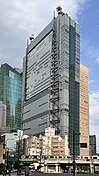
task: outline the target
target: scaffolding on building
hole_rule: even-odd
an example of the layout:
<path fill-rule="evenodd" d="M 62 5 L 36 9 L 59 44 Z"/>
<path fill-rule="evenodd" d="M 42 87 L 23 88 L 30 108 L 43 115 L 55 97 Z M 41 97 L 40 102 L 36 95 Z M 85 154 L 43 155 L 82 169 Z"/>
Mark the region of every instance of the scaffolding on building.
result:
<path fill-rule="evenodd" d="M 57 135 L 58 134 L 60 133 L 59 122 L 60 124 L 59 113 L 59 57 L 58 50 L 57 33 L 57 22 L 54 14 L 53 22 L 53 26 L 52 41 L 52 46 L 51 59 L 50 76 L 50 84 L 49 101 L 49 109 L 50 123 L 51 127 L 54 127 Z"/>

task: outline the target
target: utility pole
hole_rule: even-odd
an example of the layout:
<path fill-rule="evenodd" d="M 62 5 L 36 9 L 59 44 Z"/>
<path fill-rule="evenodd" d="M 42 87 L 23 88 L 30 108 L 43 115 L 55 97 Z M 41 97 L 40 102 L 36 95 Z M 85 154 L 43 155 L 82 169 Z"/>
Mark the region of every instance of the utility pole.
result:
<path fill-rule="evenodd" d="M 7 150 L 6 153 L 6 168 L 8 171 L 9 167 L 9 150 Z"/>
<path fill-rule="evenodd" d="M 40 147 L 41 151 L 40 149 L 40 172 L 41 170 L 41 163 L 42 155 L 42 151 L 43 149 L 41 145 L 41 149 Z"/>
<path fill-rule="evenodd" d="M 75 165 L 76 167 L 75 158 L 75 131 L 73 129 L 73 176 L 75 176 Z"/>
<path fill-rule="evenodd" d="M 19 138 L 18 145 L 18 172 L 19 174 L 19 170 L 20 158 L 20 140 Z"/>
<path fill-rule="evenodd" d="M 18 139 L 19 137 L 18 142 L 18 173 L 20 176 L 20 158 L 21 154 L 20 153 L 21 141 L 21 131 L 19 131 L 19 134 Z"/>

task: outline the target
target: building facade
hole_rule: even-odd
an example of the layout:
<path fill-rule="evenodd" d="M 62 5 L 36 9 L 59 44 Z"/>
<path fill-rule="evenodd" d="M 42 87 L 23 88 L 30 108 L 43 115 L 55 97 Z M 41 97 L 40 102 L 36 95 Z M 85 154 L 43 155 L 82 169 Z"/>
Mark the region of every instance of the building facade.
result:
<path fill-rule="evenodd" d="M 6 151 L 8 151 L 12 150 L 14 153 L 16 150 L 16 142 L 19 138 L 17 132 L 12 132 L 14 133 L 5 133 L 0 136 L 4 137 L 4 142 Z"/>
<path fill-rule="evenodd" d="M 45 28 L 28 46 L 26 50 L 26 56 L 24 57 L 23 70 L 23 113 L 22 111 L 23 119 L 23 129 L 25 134 L 31 134 L 36 135 L 44 133 L 45 128 L 50 127 L 54 127 L 57 135 L 60 135 L 61 137 L 65 137 L 65 135 L 68 135 L 69 145 L 70 151 L 73 155 L 73 131 L 75 131 L 77 145 L 76 147 L 76 153 L 79 154 L 79 102 L 80 96 L 79 98 L 80 80 L 80 32 L 79 25 L 74 22 L 67 14 L 63 13 L 61 7 L 56 8 L 58 12 L 58 16 L 53 18 L 53 19 Z"/>
<path fill-rule="evenodd" d="M 88 98 L 89 100 L 88 95 L 88 68 L 81 64 L 80 65 L 80 155 L 85 156 L 85 155 L 88 156 L 89 154 L 89 103 Z"/>
<path fill-rule="evenodd" d="M 3 101 L 0 101 L 0 126 L 6 126 L 6 105 L 1 102 Z"/>
<path fill-rule="evenodd" d="M 4 147 L 3 143 L 0 143 L 0 164 L 3 163 L 4 163 L 4 157 L 3 159 L 4 153 Z"/>
<path fill-rule="evenodd" d="M 89 155 L 91 156 L 96 155 L 96 135 L 90 135 L 89 138 Z"/>
<path fill-rule="evenodd" d="M 0 101 L 2 101 L 6 106 L 6 126 L 8 126 L 12 129 L 21 129 L 21 107 L 22 91 L 22 77 L 19 72 L 18 72 L 13 68 L 7 64 L 2 64 L 0 68 Z"/>
<path fill-rule="evenodd" d="M 21 144 L 21 148 L 22 148 L 26 149 L 24 151 L 24 155 L 26 155 L 27 156 L 29 155 L 34 156 L 42 156 L 40 157 L 47 156 L 69 156 L 68 141 L 66 136 L 65 135 L 65 139 L 64 139 L 57 135 L 55 135 L 55 130 L 56 129 L 52 128 L 49 127 L 45 129 L 45 135 L 40 135 L 39 137 L 35 136 L 31 136 L 26 139 L 25 138 L 25 142 L 23 142 L 23 148 L 22 146 L 22 142 Z M 28 155 L 26 150 L 28 149 Z"/>

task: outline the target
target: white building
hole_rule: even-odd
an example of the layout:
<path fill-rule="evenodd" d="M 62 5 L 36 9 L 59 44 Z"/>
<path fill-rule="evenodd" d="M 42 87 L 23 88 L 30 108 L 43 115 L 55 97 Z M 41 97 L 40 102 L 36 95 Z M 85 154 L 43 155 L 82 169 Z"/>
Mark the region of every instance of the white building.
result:
<path fill-rule="evenodd" d="M 45 129 L 45 136 L 42 136 L 39 138 L 43 140 L 41 140 L 42 142 L 41 141 L 42 149 L 42 154 L 45 155 L 50 155 L 55 156 L 55 155 L 59 156 L 60 155 L 65 156 L 69 156 L 68 140 L 68 136 L 66 134 L 64 139 L 60 136 L 59 135 L 55 135 L 55 128 L 51 128 L 49 127 Z"/>
<path fill-rule="evenodd" d="M 2 134 L 2 136 L 5 136 L 5 145 L 6 147 L 5 148 L 9 150 L 16 151 L 16 141 L 26 138 L 27 138 L 27 135 L 23 135 L 23 131 L 19 130 L 17 132 L 9 133 Z"/>
<path fill-rule="evenodd" d="M 28 151 L 28 155 L 36 155 L 49 156 L 53 155 L 51 156 L 69 156 L 70 154 L 70 152 L 68 146 L 68 136 L 65 136 L 64 140 L 61 136 L 57 135 L 55 135 L 55 130 L 56 129 L 52 128 L 49 127 L 45 129 L 45 134 L 44 136 L 40 135 L 39 137 L 33 136 L 32 136 L 25 140 L 24 146 L 25 148 L 25 154 L 26 156 Z"/>
<path fill-rule="evenodd" d="M 17 133 L 4 133 L 6 134 L 2 134 L 2 136 L 5 136 L 5 147 L 8 151 L 9 150 L 15 151 L 16 149 L 16 142 L 19 138 Z"/>
<path fill-rule="evenodd" d="M 45 136 L 54 136 L 55 134 L 55 128 L 53 128 L 47 127 L 49 128 L 45 128 Z"/>

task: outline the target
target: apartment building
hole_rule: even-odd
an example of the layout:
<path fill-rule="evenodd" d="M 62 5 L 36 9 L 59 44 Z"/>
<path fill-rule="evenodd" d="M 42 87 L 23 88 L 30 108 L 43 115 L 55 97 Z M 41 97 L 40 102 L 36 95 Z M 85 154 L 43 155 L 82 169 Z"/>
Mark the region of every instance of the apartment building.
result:
<path fill-rule="evenodd" d="M 25 144 L 25 148 L 29 149 L 28 150 L 28 155 L 32 155 L 47 156 L 69 156 L 68 142 L 67 137 L 66 135 L 65 139 L 61 139 L 63 138 L 57 135 L 55 135 L 55 129 L 50 127 L 45 129 L 45 134 L 44 136 L 40 135 L 39 137 L 33 136 L 32 136 L 28 138 L 24 140 L 26 140 Z M 26 151 L 24 154 L 26 155 Z"/>

